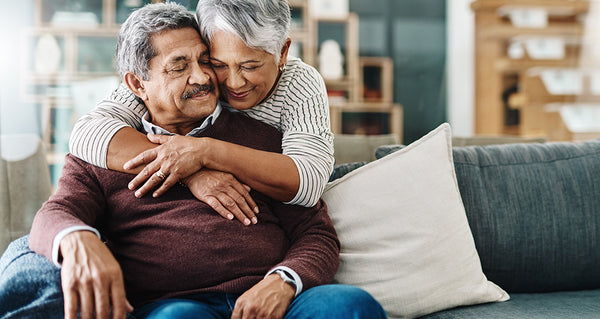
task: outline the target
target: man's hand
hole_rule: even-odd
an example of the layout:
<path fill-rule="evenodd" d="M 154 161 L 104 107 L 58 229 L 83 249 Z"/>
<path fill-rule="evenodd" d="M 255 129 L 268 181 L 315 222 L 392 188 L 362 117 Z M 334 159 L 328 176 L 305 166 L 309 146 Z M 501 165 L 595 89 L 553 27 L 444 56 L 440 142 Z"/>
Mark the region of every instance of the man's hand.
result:
<path fill-rule="evenodd" d="M 286 282 L 277 274 L 271 274 L 240 296 L 237 300 L 232 314 L 231 319 L 249 319 L 258 318 L 281 319 L 285 314 L 295 295 L 295 288 Z"/>
<path fill-rule="evenodd" d="M 232 174 L 214 170 L 203 169 L 184 181 L 195 197 L 209 205 L 222 216 L 231 220 L 235 217 L 246 226 L 257 223 L 256 213 L 259 212 L 258 207 L 252 198 L 249 193 L 250 187 L 239 182 Z"/>
<path fill-rule="evenodd" d="M 151 143 L 162 144 L 154 149 L 146 150 L 124 164 L 124 169 L 129 170 L 142 165 L 146 165 L 142 170 L 129 184 L 129 189 L 133 190 L 139 187 L 135 192 L 135 196 L 139 198 L 156 188 L 152 196 L 157 197 L 162 195 L 179 181 L 202 169 L 201 155 L 203 139 L 177 135 L 173 136 L 149 134 L 147 136 Z M 159 170 L 164 175 L 158 174 Z"/>
<path fill-rule="evenodd" d="M 120 266 L 107 247 L 92 231 L 76 231 L 65 236 L 60 243 L 60 251 L 63 258 L 61 273 L 61 279 L 65 305 L 65 319 L 77 319 L 77 311 L 79 307 L 82 319 L 99 318 L 97 319 L 111 318 L 111 305 L 112 307 L 112 319 L 119 319 L 126 318 L 127 313 L 134 310 L 126 298 L 122 273 Z"/>

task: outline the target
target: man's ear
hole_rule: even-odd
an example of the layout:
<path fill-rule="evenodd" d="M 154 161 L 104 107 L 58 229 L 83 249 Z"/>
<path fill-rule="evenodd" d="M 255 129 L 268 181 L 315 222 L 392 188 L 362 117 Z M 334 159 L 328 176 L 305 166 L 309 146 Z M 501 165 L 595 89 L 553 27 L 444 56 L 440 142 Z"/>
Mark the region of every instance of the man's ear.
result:
<path fill-rule="evenodd" d="M 126 72 L 124 76 L 124 82 L 127 86 L 134 94 L 140 98 L 145 101 L 147 100 L 147 95 L 145 87 L 142 79 L 136 75 L 130 72 Z"/>

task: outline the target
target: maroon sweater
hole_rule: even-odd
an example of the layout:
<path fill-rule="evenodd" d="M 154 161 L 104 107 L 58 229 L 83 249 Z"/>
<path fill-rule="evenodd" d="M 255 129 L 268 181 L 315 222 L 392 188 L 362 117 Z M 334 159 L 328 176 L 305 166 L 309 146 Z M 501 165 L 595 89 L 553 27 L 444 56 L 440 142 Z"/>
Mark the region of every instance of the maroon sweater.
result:
<path fill-rule="evenodd" d="M 230 221 L 220 216 L 206 204 L 198 200 L 186 188 L 175 186 L 158 199 L 147 196 L 137 200 L 127 186 L 133 175 L 98 168 L 71 155 L 67 155 L 56 193 L 45 203 L 35 217 L 29 239 L 30 249 L 51 259 L 52 241 L 59 231 L 71 226 L 88 225 L 99 230 L 110 249 L 122 267 L 128 299 L 136 306 L 153 300 L 199 292 L 243 293 L 261 280 L 270 269 L 281 265 L 289 267 L 298 273 L 306 289 L 317 285 L 330 283 L 339 265 L 339 242 L 323 201 L 311 208 L 282 204 L 252 190 L 251 195 L 259 207 L 258 224 L 246 228 L 238 221 Z M 267 151 L 281 152 L 281 134 L 275 128 L 240 114 L 223 111 L 214 124 L 201 135 Z"/>

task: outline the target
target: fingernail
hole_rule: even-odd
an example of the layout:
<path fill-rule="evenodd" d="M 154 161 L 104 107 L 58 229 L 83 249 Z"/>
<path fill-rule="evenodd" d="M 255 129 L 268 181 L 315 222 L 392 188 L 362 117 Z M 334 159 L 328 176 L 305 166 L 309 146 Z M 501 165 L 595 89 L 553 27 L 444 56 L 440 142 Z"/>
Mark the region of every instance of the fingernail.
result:
<path fill-rule="evenodd" d="M 244 221 L 245 226 L 246 225 L 250 225 L 251 221 L 250 220 L 246 218 Z"/>
<path fill-rule="evenodd" d="M 252 219 L 252 223 L 255 224 L 257 224 L 258 220 L 256 217 L 253 217 Z"/>
<path fill-rule="evenodd" d="M 254 213 L 256 213 L 256 214 L 260 213 L 260 212 L 258 207 L 254 207 Z"/>
<path fill-rule="evenodd" d="M 227 217 L 229 220 L 233 220 L 234 216 L 232 214 L 228 214 Z"/>
<path fill-rule="evenodd" d="M 142 197 L 141 196 L 141 194 L 138 190 L 136 193 L 135 191 L 135 196 L 138 198 Z"/>
<path fill-rule="evenodd" d="M 158 193 L 156 192 L 154 193 L 153 194 L 154 199 L 155 198 L 158 197 Z"/>
<path fill-rule="evenodd" d="M 133 183 L 129 183 L 131 184 L 128 184 L 128 188 L 131 190 L 135 189 L 134 188 L 134 187 Z"/>

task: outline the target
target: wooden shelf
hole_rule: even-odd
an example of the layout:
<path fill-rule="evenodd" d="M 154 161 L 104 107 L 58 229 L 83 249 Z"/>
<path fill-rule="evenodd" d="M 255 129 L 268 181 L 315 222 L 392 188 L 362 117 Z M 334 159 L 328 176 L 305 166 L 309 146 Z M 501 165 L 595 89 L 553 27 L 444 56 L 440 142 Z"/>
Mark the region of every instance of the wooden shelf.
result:
<path fill-rule="evenodd" d="M 582 67 L 583 46 L 589 45 L 586 41 L 584 16 L 590 8 L 590 1 L 582 0 L 573 1 L 565 0 L 476 0 L 470 4 L 475 16 L 475 133 L 489 135 L 515 134 L 522 135 L 543 135 L 552 139 L 552 127 L 557 125 L 556 112 L 550 114 L 543 109 L 546 104 L 559 102 L 566 103 L 577 100 L 596 101 L 599 97 L 567 95 L 554 95 L 547 92 L 539 77 L 531 74 L 533 69 L 544 68 L 569 69 Z M 557 59 L 536 59 L 531 57 L 523 45 L 524 56 L 520 58 L 511 58 L 508 54 L 509 44 L 533 38 L 543 38 L 562 39 L 564 47 L 564 57 Z M 509 8 L 546 8 L 547 23 L 538 27 L 521 27 L 514 25 L 506 13 Z M 508 123 L 508 112 L 519 112 L 518 124 Z M 585 61 L 585 68 L 600 68 L 600 62 L 592 61 Z M 507 97 L 513 102 L 507 104 Z M 512 92 L 516 88 L 517 92 Z"/>

